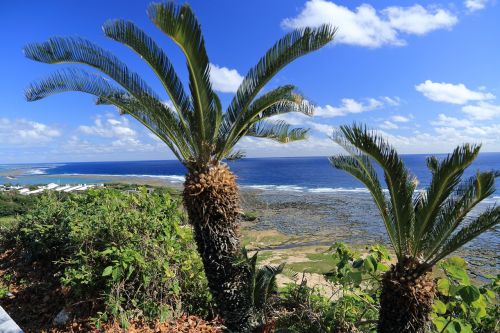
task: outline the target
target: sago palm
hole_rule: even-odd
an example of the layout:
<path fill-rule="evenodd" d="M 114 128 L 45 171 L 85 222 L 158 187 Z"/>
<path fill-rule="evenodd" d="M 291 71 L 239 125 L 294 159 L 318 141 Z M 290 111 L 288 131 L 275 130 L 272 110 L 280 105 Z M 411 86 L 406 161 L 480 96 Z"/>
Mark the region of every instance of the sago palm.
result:
<path fill-rule="evenodd" d="M 466 168 L 474 161 L 480 150 L 480 146 L 465 144 L 456 148 L 452 153 L 440 161 L 435 156 L 427 158 L 427 165 L 433 175 L 429 185 L 425 190 L 415 192 L 418 181 L 408 170 L 394 148 L 380 136 L 362 126 L 341 126 L 333 135 L 334 140 L 351 154 L 330 157 L 330 161 L 336 168 L 346 171 L 362 182 L 369 190 L 379 210 L 390 240 L 397 257 L 397 262 L 383 277 L 380 314 L 378 331 L 383 333 L 404 332 L 424 332 L 429 323 L 429 316 L 436 289 L 431 270 L 436 263 L 482 233 L 500 222 L 500 207 L 492 207 L 479 214 L 471 212 L 476 205 L 495 192 L 495 172 L 480 172 L 468 179 L 462 181 L 462 176 Z M 388 191 L 388 198 L 384 193 L 372 160 L 380 166 L 383 172 Z"/>
<path fill-rule="evenodd" d="M 147 12 L 150 19 L 158 28 L 179 46 L 187 61 L 190 96 L 185 91 L 183 85 L 167 55 L 156 42 L 132 22 L 121 20 L 114 20 L 104 23 L 104 35 L 129 47 L 148 63 L 158 77 L 170 99 L 171 104 L 164 102 L 137 73 L 132 71 L 114 55 L 91 42 L 81 38 L 52 38 L 45 42 L 27 45 L 23 51 L 28 58 L 49 64 L 68 63 L 84 64 L 99 70 L 100 74 L 88 72 L 79 68 L 64 69 L 30 85 L 26 91 L 27 100 L 34 101 L 63 91 L 78 91 L 96 95 L 98 104 L 114 104 L 121 114 L 132 116 L 160 138 L 187 168 L 183 197 L 190 221 L 193 226 L 198 249 L 203 261 L 208 282 L 221 315 L 230 329 L 241 332 L 246 330 L 252 313 L 245 294 L 250 277 L 250 268 L 234 264 L 241 251 L 238 233 L 239 206 L 239 194 L 234 176 L 221 161 L 235 154 L 234 147 L 242 137 L 247 136 L 272 139 L 283 143 L 304 139 L 308 129 L 293 128 L 283 121 L 272 121 L 267 118 L 289 112 L 312 113 L 312 107 L 292 85 L 281 86 L 259 95 L 260 91 L 278 71 L 295 59 L 320 48 L 333 39 L 335 30 L 327 25 L 293 31 L 278 41 L 247 74 L 225 112 L 211 86 L 209 61 L 199 22 L 188 5 L 179 6 L 172 3 L 154 3 L 149 5 Z M 109 81 L 103 74 L 115 81 Z"/>

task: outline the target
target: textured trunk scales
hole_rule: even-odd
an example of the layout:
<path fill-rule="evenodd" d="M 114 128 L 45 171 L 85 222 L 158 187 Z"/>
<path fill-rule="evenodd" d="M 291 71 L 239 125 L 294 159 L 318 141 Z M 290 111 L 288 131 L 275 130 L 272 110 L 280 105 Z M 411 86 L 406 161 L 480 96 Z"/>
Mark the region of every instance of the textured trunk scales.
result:
<path fill-rule="evenodd" d="M 188 212 L 190 222 L 193 226 L 196 243 L 203 262 L 208 282 L 219 312 L 229 330 L 233 332 L 248 332 L 252 316 L 252 310 L 248 293 L 248 287 L 250 279 L 250 271 L 247 265 L 238 263 L 241 253 L 239 238 L 239 227 L 240 203 L 239 193 L 234 176 L 226 166 L 218 165 L 196 172 L 189 173 L 186 178 L 184 193 L 184 202 Z"/>
<path fill-rule="evenodd" d="M 429 316 L 432 310 L 433 299 L 436 293 L 436 288 L 435 283 L 430 272 L 425 273 L 422 265 L 415 258 L 407 258 L 394 266 L 384 275 L 382 283 L 382 291 L 380 303 L 381 307 L 378 328 L 378 333 L 424 333 L 428 329 L 429 323 Z"/>

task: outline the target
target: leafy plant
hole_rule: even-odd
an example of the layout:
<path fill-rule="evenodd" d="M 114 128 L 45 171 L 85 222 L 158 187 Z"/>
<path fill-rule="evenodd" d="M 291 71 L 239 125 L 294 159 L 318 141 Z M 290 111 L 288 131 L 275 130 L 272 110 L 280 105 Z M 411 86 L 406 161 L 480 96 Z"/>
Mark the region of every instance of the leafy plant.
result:
<path fill-rule="evenodd" d="M 179 201 L 167 193 L 151 194 L 144 188 L 137 193 L 126 193 L 110 189 L 92 189 L 85 193 L 72 195 L 61 201 L 52 192 L 40 196 L 32 210 L 22 218 L 19 224 L 19 244 L 31 258 L 55 265 L 58 269 L 62 284 L 70 288 L 72 299 L 104 302 L 104 311 L 99 315 L 99 320 L 113 319 L 121 322 L 124 328 L 130 320 L 143 319 L 153 321 L 177 317 L 184 312 L 209 317 L 212 313 L 211 299 L 200 259 L 195 249 L 191 229 L 180 225 L 182 213 L 179 209 Z"/>
<path fill-rule="evenodd" d="M 479 287 L 473 284 L 467 272 L 467 263 L 461 258 L 457 257 L 453 257 L 443 261 L 439 265 L 444 276 L 437 280 L 437 285 L 438 295 L 434 302 L 433 307 L 432 321 L 434 325 L 435 332 L 445 333 L 468 332 L 484 333 L 489 332 L 496 332 L 500 327 L 498 295 L 500 291 L 500 276 L 493 278 L 489 284 Z"/>
<path fill-rule="evenodd" d="M 334 133 L 333 140 L 350 152 L 350 156 L 340 155 L 331 157 L 330 161 L 336 168 L 346 171 L 364 183 L 369 190 L 379 210 L 398 261 L 384 276 L 381 298 L 381 309 L 378 330 L 382 332 L 423 332 L 429 324 L 429 319 L 436 287 L 430 271 L 436 263 L 482 233 L 500 222 L 500 206 L 493 207 L 476 216 L 469 214 L 476 205 L 495 192 L 495 172 L 479 172 L 474 176 L 461 182 L 462 175 L 479 154 L 480 146 L 465 144 L 456 148 L 450 155 L 440 161 L 434 156 L 427 158 L 427 166 L 433 175 L 429 187 L 414 194 L 419 182 L 410 173 L 393 147 L 382 137 L 356 124 L 352 126 L 342 126 Z M 389 199 L 385 196 L 372 160 L 376 162 L 382 169 L 389 193 Z"/>
<path fill-rule="evenodd" d="M 293 85 L 280 86 L 258 96 L 263 87 L 284 67 L 292 61 L 329 43 L 334 37 L 335 29 L 327 25 L 297 30 L 286 35 L 270 48 L 245 77 L 225 112 L 210 83 L 210 65 L 200 24 L 188 4 L 178 6 L 173 2 L 149 4 L 147 13 L 151 21 L 180 48 L 187 60 L 190 95 L 186 93 L 182 83 L 166 53 L 152 38 L 132 22 L 121 20 L 110 20 L 102 27 L 106 36 L 131 48 L 152 68 L 169 97 L 172 104 L 165 103 L 141 77 L 108 51 L 83 38 L 51 38 L 46 42 L 27 45 L 23 50 L 28 58 L 49 64 L 72 63 L 84 64 L 102 72 L 96 74 L 77 68 L 64 69 L 30 85 L 26 91 L 26 98 L 32 102 L 53 94 L 68 91 L 81 91 L 97 97 L 97 104 L 111 104 L 117 106 L 121 114 L 133 117 L 161 139 L 188 170 L 184 198 L 190 221 L 194 225 L 195 237 L 209 283 L 220 313 L 229 328 L 238 331 L 247 330 L 252 317 L 251 304 L 246 304 L 244 296 L 250 282 L 249 267 L 233 266 L 241 252 L 237 235 L 239 215 L 239 195 L 233 174 L 220 162 L 226 158 L 239 158 L 243 154 L 233 149 L 243 136 L 267 138 L 283 143 L 305 139 L 308 129 L 294 128 L 284 121 L 271 121 L 270 117 L 291 112 L 299 112 L 310 115 L 314 109 Z M 103 74 L 115 81 L 110 82 Z"/>

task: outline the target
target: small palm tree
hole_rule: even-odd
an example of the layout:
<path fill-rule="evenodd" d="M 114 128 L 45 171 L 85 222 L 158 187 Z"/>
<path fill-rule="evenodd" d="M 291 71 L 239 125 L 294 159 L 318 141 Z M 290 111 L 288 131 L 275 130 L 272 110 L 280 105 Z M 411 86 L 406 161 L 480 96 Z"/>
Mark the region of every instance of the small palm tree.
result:
<path fill-rule="evenodd" d="M 427 189 L 415 192 L 418 182 L 409 172 L 393 147 L 381 137 L 361 126 L 342 126 L 333 136 L 334 140 L 351 154 L 330 157 L 330 161 L 336 168 L 346 171 L 362 182 L 369 190 L 379 210 L 397 257 L 397 263 L 383 276 L 380 317 L 377 330 L 382 333 L 403 332 L 424 332 L 429 323 L 429 316 L 436 290 L 431 271 L 433 266 L 439 261 L 482 233 L 500 222 L 500 207 L 493 207 L 480 214 L 471 214 L 472 209 L 495 191 L 495 172 L 479 172 L 468 180 L 460 181 L 465 169 L 474 161 L 480 150 L 480 146 L 465 144 L 456 148 L 450 155 L 440 161 L 434 156 L 427 158 L 427 164 L 432 174 L 432 179 Z M 379 164 L 383 172 L 389 193 L 389 198 L 385 196 L 371 160 Z"/>
<path fill-rule="evenodd" d="M 23 51 L 28 58 L 49 64 L 66 63 L 82 64 L 95 68 L 116 82 L 111 82 L 101 74 L 91 73 L 79 68 L 63 69 L 38 82 L 31 84 L 26 91 L 27 101 L 34 101 L 56 93 L 68 91 L 78 91 L 96 95 L 98 104 L 111 104 L 116 106 L 121 114 L 132 116 L 161 139 L 187 168 L 187 173 L 183 197 L 209 284 L 220 313 L 229 329 L 241 332 L 246 331 L 252 315 L 251 306 L 245 297 L 245 290 L 250 282 L 250 268 L 235 264 L 240 254 L 238 223 L 240 213 L 239 194 L 234 176 L 221 161 L 226 158 L 241 155 L 233 148 L 243 136 L 267 138 L 283 143 L 304 139 L 308 129 L 293 128 L 283 121 L 269 121 L 270 117 L 290 112 L 301 112 L 310 116 L 313 108 L 292 85 L 285 85 L 258 96 L 260 91 L 283 67 L 297 58 L 322 47 L 333 39 L 336 30 L 327 25 L 293 31 L 279 40 L 247 74 L 225 113 L 210 83 L 210 67 L 200 26 L 189 5 L 178 6 L 170 2 L 149 4 L 147 13 L 152 22 L 178 45 L 186 57 L 189 76 L 190 97 L 186 92 L 168 57 L 160 46 L 134 23 L 122 20 L 114 20 L 104 23 L 103 30 L 106 36 L 129 47 L 148 63 L 160 80 L 172 103 L 166 104 L 138 74 L 132 71 L 115 56 L 89 41 L 81 38 L 51 38 L 46 42 L 27 45 Z"/>
<path fill-rule="evenodd" d="M 258 252 L 249 258 L 247 250 L 243 247 L 241 263 L 246 265 L 250 268 L 251 276 L 250 286 L 248 290 L 248 298 L 253 307 L 254 319 L 254 333 L 259 333 L 272 332 L 275 324 L 275 323 L 271 317 L 273 311 L 272 307 L 275 302 L 278 291 L 277 276 L 283 273 L 285 264 L 281 264 L 277 266 L 267 265 L 260 267 L 257 266 Z"/>

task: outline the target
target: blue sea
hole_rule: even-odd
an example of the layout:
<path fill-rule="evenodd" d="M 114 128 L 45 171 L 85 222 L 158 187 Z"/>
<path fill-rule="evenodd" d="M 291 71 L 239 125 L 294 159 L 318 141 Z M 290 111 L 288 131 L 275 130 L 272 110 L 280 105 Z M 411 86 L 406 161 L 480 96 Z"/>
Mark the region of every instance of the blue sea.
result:
<path fill-rule="evenodd" d="M 332 167 L 326 157 L 293 157 L 289 158 L 248 158 L 228 163 L 236 174 L 240 185 L 244 189 L 254 189 L 246 192 L 243 198 L 244 209 L 259 210 L 259 221 L 251 228 L 260 229 L 275 229 L 283 233 L 300 237 L 306 235 L 310 243 L 302 245 L 331 244 L 336 241 L 365 244 L 388 241 L 379 213 L 368 192 L 361 183 L 349 175 Z M 0 183 L 25 184 L 40 184 L 53 183 L 68 184 L 113 182 L 113 176 L 153 177 L 167 183 L 183 183 L 186 170 L 178 161 L 164 160 L 160 161 L 139 161 L 97 162 L 0 165 Z M 500 241 L 500 227 L 496 227 L 480 236 L 462 249 L 458 254 L 467 258 L 471 265 L 484 268 L 487 273 L 497 274 L 500 267 L 500 261 L 490 259 L 499 257 Z M 431 175 L 426 166 L 426 155 L 402 155 L 409 170 L 419 179 L 418 189 L 426 187 L 429 183 Z M 472 177 L 477 170 L 500 170 L 500 153 L 482 153 L 467 171 L 464 177 Z M 497 190 L 492 196 L 476 207 L 476 211 L 482 211 L 491 205 L 500 204 L 500 180 L 497 178 Z"/>
<path fill-rule="evenodd" d="M 243 187 L 274 191 L 285 191 L 319 193 L 367 191 L 361 183 L 349 175 L 332 167 L 326 157 L 291 157 L 287 158 L 247 158 L 228 163 L 238 177 L 239 184 Z M 163 179 L 167 182 L 178 183 L 183 182 L 186 171 L 182 164 L 173 160 L 161 160 L 157 161 L 84 162 L 71 163 L 0 165 L 0 183 L 27 184 L 41 184 L 55 182 L 63 184 L 68 183 L 92 183 L 109 181 L 108 176 L 129 176 L 152 177 Z M 425 160 L 428 155 L 403 155 L 403 159 L 410 170 L 419 180 L 419 189 L 429 185 L 431 175 L 426 166 Z M 482 153 L 467 171 L 464 177 L 470 177 L 478 170 L 500 170 L 500 153 Z M 497 179 L 497 190 L 492 199 L 500 199 L 500 181 Z M 16 170 L 16 176 L 7 179 L 8 170 Z M 437 158 L 445 156 L 439 154 Z"/>

